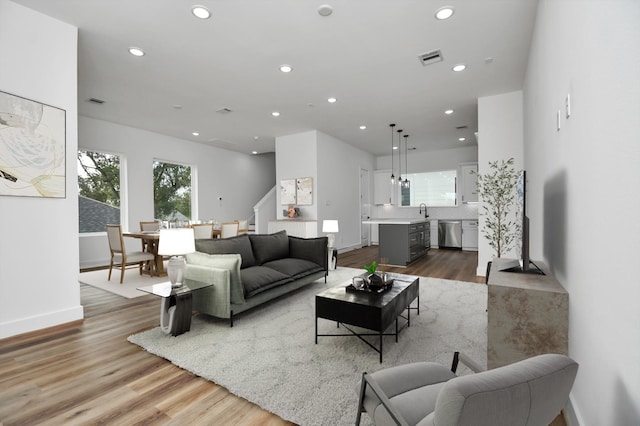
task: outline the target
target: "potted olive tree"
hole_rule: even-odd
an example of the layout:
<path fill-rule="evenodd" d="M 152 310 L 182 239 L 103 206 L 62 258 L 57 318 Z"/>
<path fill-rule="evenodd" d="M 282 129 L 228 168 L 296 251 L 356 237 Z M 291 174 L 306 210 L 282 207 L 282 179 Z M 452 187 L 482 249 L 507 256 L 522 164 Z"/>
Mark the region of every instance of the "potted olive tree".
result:
<path fill-rule="evenodd" d="M 513 168 L 514 159 L 489 162 L 489 172 L 484 174 L 477 173 L 477 184 L 478 194 L 482 202 L 480 214 L 485 217 L 484 225 L 481 231 L 495 252 L 498 258 L 509 250 L 520 234 L 520 224 L 513 220 L 513 216 L 510 214 L 515 204 L 517 182 L 520 172 Z"/>

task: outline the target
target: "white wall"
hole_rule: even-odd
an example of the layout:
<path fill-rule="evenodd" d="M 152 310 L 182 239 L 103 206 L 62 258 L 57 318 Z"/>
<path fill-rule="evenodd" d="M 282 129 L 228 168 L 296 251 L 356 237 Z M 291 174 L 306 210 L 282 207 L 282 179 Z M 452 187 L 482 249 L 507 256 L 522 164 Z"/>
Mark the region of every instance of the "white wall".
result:
<path fill-rule="evenodd" d="M 66 110 L 66 199 L 52 199 L 0 196 L 0 290 L 3 295 L 3 306 L 0 310 L 0 338 L 80 319 L 83 315 L 77 279 L 78 273 L 78 239 L 76 170 L 77 126 L 77 28 L 5 0 L 0 0 L 0 90 Z"/>
<path fill-rule="evenodd" d="M 318 220 L 318 235 L 322 235 L 322 219 L 338 219 L 340 232 L 336 236 L 335 244 L 338 249 L 360 247 L 361 233 L 359 210 L 359 171 L 360 167 L 371 171 L 374 166 L 374 156 L 330 136 L 314 130 L 307 132 L 276 138 L 276 172 L 278 184 L 281 180 L 302 177 L 313 177 L 314 183 L 313 206 L 299 206 L 302 214 L 301 219 Z M 287 206 L 280 205 L 280 192 L 278 187 L 277 218 L 282 219 L 282 209 Z M 370 192 L 372 195 L 372 183 L 370 183 Z"/>
<path fill-rule="evenodd" d="M 374 159 L 373 155 L 360 150 L 337 139 L 317 131 L 318 141 L 318 201 L 319 235 L 326 235 L 321 232 L 323 219 L 337 219 L 339 224 L 339 233 L 335 234 L 335 246 L 339 249 L 361 248 L 360 190 L 360 168 L 369 171 L 369 190 L 371 201 L 373 196 L 373 177 Z"/>
<path fill-rule="evenodd" d="M 640 233 L 638 186 L 640 182 L 640 33 L 640 2 L 635 0 L 597 1 L 574 1 L 540 0 L 524 89 L 525 167 L 528 173 L 528 210 L 531 221 L 531 247 L 534 258 L 544 258 L 570 296 L 569 353 L 580 365 L 571 398 L 575 414 L 581 425 L 639 425 L 640 420 L 640 288 L 638 274 L 638 244 Z M 561 131 L 556 131 L 556 111 L 564 111 L 565 96 L 571 94 L 572 114 L 569 119 L 563 118 Z"/>
<path fill-rule="evenodd" d="M 193 219 L 225 221 L 250 218 L 253 214 L 253 207 L 275 184 L 275 162 L 273 154 L 248 155 L 121 125 L 85 117 L 79 117 L 79 145 L 81 149 L 99 150 L 123 155 L 126 160 L 125 172 L 127 176 L 126 201 L 128 215 L 124 226 L 131 230 L 139 230 L 139 221 L 154 220 L 152 163 L 155 159 L 189 165 L 196 170 L 197 178 L 195 187 L 198 203 Z M 109 255 L 108 244 L 105 235 L 81 235 L 80 240 L 80 266 L 84 267 L 108 264 Z M 139 250 L 140 242 L 130 238 L 126 247 Z M 75 225 L 77 229 L 77 211 Z"/>
<path fill-rule="evenodd" d="M 523 168 L 523 95 L 521 91 L 478 98 L 478 174 L 490 173 L 489 163 L 514 158 L 514 166 L 517 171 Z M 477 274 L 482 276 L 486 274 L 487 263 L 497 254 L 490 246 L 482 231 L 485 223 L 485 217 L 481 214 L 479 218 L 479 241 Z M 512 258 L 519 258 L 514 246 L 511 250 L 501 254 L 501 257 Z M 531 179 L 532 172 L 527 170 L 527 179 Z M 478 210 L 482 213 L 482 201 Z M 535 253 L 532 253 L 531 259 L 536 259 Z M 527 209 L 532 204 L 528 202 Z M 527 215 L 531 217 L 528 210 Z"/>

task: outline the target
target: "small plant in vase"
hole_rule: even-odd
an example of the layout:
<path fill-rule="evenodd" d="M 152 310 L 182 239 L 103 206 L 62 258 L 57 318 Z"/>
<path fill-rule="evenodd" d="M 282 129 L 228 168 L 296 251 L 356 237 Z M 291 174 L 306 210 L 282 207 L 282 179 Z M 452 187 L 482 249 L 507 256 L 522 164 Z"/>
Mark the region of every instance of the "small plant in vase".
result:
<path fill-rule="evenodd" d="M 384 286 L 384 282 L 382 278 L 376 271 L 378 264 L 374 259 L 370 265 L 364 265 L 365 270 L 370 274 L 367 277 L 367 282 L 370 289 L 375 290 L 382 288 Z"/>

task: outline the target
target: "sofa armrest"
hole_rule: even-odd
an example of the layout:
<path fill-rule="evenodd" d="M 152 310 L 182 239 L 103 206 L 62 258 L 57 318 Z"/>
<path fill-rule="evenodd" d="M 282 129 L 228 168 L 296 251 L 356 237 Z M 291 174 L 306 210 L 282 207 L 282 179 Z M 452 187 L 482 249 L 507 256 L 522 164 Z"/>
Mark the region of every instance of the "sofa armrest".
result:
<path fill-rule="evenodd" d="M 226 269 L 215 268 L 201 265 L 187 264 L 185 269 L 184 278 L 213 284 L 212 286 L 201 289 L 194 296 L 194 308 L 200 312 L 227 319 L 230 315 L 231 295 L 231 288 L 230 271 Z"/>
<path fill-rule="evenodd" d="M 310 261 L 322 266 L 325 271 L 328 271 L 328 237 L 308 238 L 301 238 L 292 236 L 288 236 L 289 240 L 289 257 Z"/>

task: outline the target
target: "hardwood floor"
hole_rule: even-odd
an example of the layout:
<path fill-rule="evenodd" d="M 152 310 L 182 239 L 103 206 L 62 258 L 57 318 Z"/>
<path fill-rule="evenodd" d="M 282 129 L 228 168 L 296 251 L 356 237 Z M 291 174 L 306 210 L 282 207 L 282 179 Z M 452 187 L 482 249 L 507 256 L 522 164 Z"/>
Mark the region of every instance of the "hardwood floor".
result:
<path fill-rule="evenodd" d="M 129 335 L 158 326 L 159 300 L 151 295 L 128 299 L 85 285 L 80 285 L 81 299 L 85 313 L 84 320 L 0 340 L 0 425 L 74 425 L 79 424 L 167 425 L 171 424 L 232 425 L 287 425 L 291 424 L 245 400 L 229 393 L 226 389 L 183 370 L 163 359 L 147 353 L 126 340 Z M 400 268 L 399 272 L 481 282 L 475 275 L 477 257 L 476 253 L 445 250 L 431 250 L 427 256 L 409 268 Z M 359 267 L 370 262 L 377 252 L 376 248 L 366 248 L 339 255 L 339 266 Z"/>

